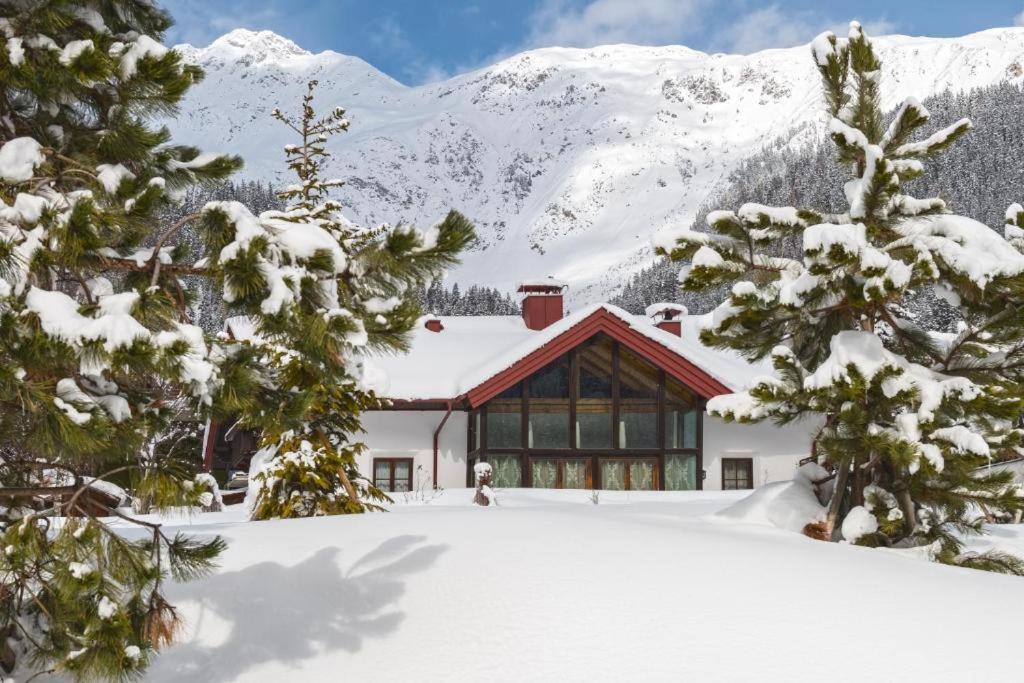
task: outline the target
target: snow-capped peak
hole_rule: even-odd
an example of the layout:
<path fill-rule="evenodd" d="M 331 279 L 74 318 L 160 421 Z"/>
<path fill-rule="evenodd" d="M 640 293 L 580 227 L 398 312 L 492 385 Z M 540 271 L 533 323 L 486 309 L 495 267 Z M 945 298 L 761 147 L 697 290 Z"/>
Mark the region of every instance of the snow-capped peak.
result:
<path fill-rule="evenodd" d="M 247 29 L 235 29 L 213 41 L 206 50 L 210 52 L 221 51 L 243 52 L 257 56 L 262 56 L 266 59 L 284 59 L 297 56 L 310 56 L 310 52 L 301 48 L 294 42 L 270 30 L 255 31 Z"/>

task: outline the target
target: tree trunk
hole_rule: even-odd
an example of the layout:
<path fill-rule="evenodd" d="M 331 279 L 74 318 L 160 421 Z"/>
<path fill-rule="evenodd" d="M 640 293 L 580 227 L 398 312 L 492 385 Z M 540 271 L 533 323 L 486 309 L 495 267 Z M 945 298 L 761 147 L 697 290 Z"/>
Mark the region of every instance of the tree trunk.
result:
<path fill-rule="evenodd" d="M 346 493 L 351 501 L 358 503 L 359 499 L 355 488 L 348 477 L 343 465 L 339 470 L 339 474 L 342 484 L 346 491 Z"/>
<path fill-rule="evenodd" d="M 842 463 L 839 467 L 835 485 L 826 520 L 826 534 L 834 541 L 838 540 L 837 536 L 838 532 L 836 525 L 839 513 L 846 490 L 849 473 L 849 463 Z"/>
<path fill-rule="evenodd" d="M 904 522 L 907 535 L 913 532 L 917 525 L 917 520 L 915 507 L 906 484 L 901 480 L 897 480 L 894 484 L 894 493 L 901 511 L 904 517 Z"/>
<path fill-rule="evenodd" d="M 862 467 L 863 462 L 863 458 L 858 456 L 854 458 L 853 467 L 854 480 L 853 485 L 851 506 L 862 506 L 864 502 L 865 473 Z"/>

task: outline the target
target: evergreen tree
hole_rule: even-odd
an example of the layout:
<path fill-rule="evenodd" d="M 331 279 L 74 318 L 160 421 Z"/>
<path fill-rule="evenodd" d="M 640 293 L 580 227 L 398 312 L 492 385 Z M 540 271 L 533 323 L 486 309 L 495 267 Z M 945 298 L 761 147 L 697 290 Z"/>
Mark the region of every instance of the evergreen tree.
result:
<path fill-rule="evenodd" d="M 363 229 L 345 220 L 329 192 L 343 182 L 320 178 L 329 138 L 349 128 L 341 107 L 320 118 L 313 108 L 314 80 L 304 98 L 298 120 L 275 111 L 274 116 L 294 131 L 300 141 L 285 148 L 288 164 L 299 180 L 280 193 L 287 206 L 283 211 L 266 211 L 257 218 L 239 202 L 213 202 L 204 207 L 202 227 L 209 267 L 232 307 L 250 317 L 256 324 L 257 340 L 224 344 L 220 350 L 223 382 L 218 405 L 260 436 L 262 449 L 255 459 L 263 464 L 254 477 L 259 487 L 251 506 L 254 519 L 364 512 L 386 497 L 358 472 L 354 459 L 365 447 L 356 440 L 361 412 L 381 406 L 362 364 L 367 353 L 405 351 L 409 332 L 421 314 L 417 289 L 457 262 L 458 253 L 474 238 L 473 226 L 455 211 L 424 235 L 408 226 Z"/>
<path fill-rule="evenodd" d="M 284 204 L 269 184 L 258 181 L 243 180 L 220 183 L 214 186 L 196 186 L 188 189 L 181 201 L 171 206 L 161 214 L 161 226 L 165 229 L 181 221 L 186 221 L 178 234 L 178 241 L 187 251 L 186 258 L 194 262 L 204 256 L 203 243 L 196 226 L 191 220 L 209 201 L 238 201 L 245 205 L 252 213 L 257 214 L 273 209 L 280 210 L 284 208 Z M 208 334 L 215 335 L 223 330 L 226 317 L 232 314 L 212 281 L 203 275 L 189 275 L 182 278 L 188 290 L 193 293 L 194 299 L 189 311 L 192 323 L 200 327 Z"/>
<path fill-rule="evenodd" d="M 687 231 L 655 241 L 659 252 L 690 261 L 683 285 L 688 291 L 731 284 L 731 294 L 716 310 L 700 338 L 708 346 L 735 349 L 752 360 L 772 356 L 776 376 L 759 380 L 748 391 L 716 398 L 708 403 L 709 413 L 740 422 L 775 421 L 782 424 L 812 413 L 824 417 L 814 453 L 834 469 L 835 486 L 825 527 L 807 531 L 870 546 L 926 546 L 939 562 L 1024 574 L 1023 561 L 1000 553 L 966 554 L 962 534 L 982 531 L 983 512 L 1014 512 L 1024 504 L 1008 473 L 978 474 L 977 467 L 1020 444 L 1024 353 L 1024 256 L 996 232 L 971 219 L 950 214 L 942 198 L 918 199 L 904 192 L 903 184 L 924 174 L 923 160 L 943 151 L 971 128 L 966 118 L 917 141 L 914 136 L 926 125 L 930 113 L 914 99 L 908 99 L 886 126 L 879 102 L 880 63 L 870 41 L 855 21 L 846 40 L 826 32 L 811 44 L 822 81 L 838 163 L 851 175 L 843 187 L 847 208 L 835 213 L 746 203 L 737 211 L 714 211 L 706 219 L 712 232 Z M 910 289 L 931 289 L 955 310 L 959 320 L 953 334 L 921 328 L 902 315 L 900 301 Z M 779 255 L 786 240 L 798 240 L 802 247 L 801 260 Z M 1007 237 L 1019 238 L 1017 211 L 1011 210 Z"/>
<path fill-rule="evenodd" d="M 183 409 L 193 412 L 210 403 L 215 376 L 201 330 L 184 322 L 191 295 L 178 277 L 196 270 L 179 262 L 183 254 L 169 242 L 178 225 L 156 237 L 157 215 L 170 205 L 170 195 L 198 182 L 218 182 L 241 164 L 237 158 L 202 154 L 195 148 L 171 145 L 167 129 L 149 127 L 148 120 L 169 114 L 202 73 L 158 42 L 171 20 L 148 0 L 0 0 L 0 443 L 0 534 L 5 552 L 0 553 L 0 666 L 19 675 L 49 668 L 74 678 L 121 680 L 140 677 L 154 651 L 173 639 L 178 619 L 162 593 L 166 579 L 186 580 L 210 570 L 224 543 L 219 539 L 198 542 L 185 536 L 168 537 L 158 525 L 125 517 L 148 530 L 143 540 L 128 540 L 92 514 L 86 502 L 92 480 L 130 474 L 136 489 L 158 506 L 201 504 L 211 493 L 177 458 L 154 455 L 153 444 Z"/>
<path fill-rule="evenodd" d="M 432 281 L 429 286 L 418 288 L 420 302 L 424 311 L 436 315 L 465 315 L 469 316 L 490 315 L 517 315 L 520 308 L 509 293 L 502 293 L 497 289 L 473 284 L 465 295 L 460 294 L 457 283 L 450 292 L 440 281 Z"/>
<path fill-rule="evenodd" d="M 923 103 L 932 115 L 920 132 L 925 136 L 939 130 L 935 122 L 970 117 L 975 130 L 970 144 L 957 143 L 935 158 L 924 160 L 928 173 L 907 183 L 907 189 L 917 195 L 939 195 L 956 208 L 959 213 L 993 227 L 998 225 L 1008 197 L 1015 197 L 1024 183 L 1024 165 L 1017 163 L 1018 150 L 1024 147 L 1024 117 L 1020 116 L 1022 91 L 1020 83 L 1006 82 L 961 93 L 946 92 L 928 98 Z M 775 205 L 815 206 L 827 212 L 841 212 L 845 206 L 843 169 L 834 163 L 833 144 L 828 137 L 795 146 L 792 141 L 805 136 L 806 131 L 796 129 L 786 132 L 746 160 L 731 173 L 723 187 L 712 194 L 699 208 L 693 225 L 705 225 L 707 215 L 717 207 L 756 203 Z M 613 302 L 639 315 L 651 303 L 676 300 L 698 315 L 713 309 L 729 293 L 728 286 L 687 292 L 678 287 L 679 266 L 667 259 L 660 259 L 631 278 Z M 907 315 L 923 326 L 953 331 L 957 320 L 953 309 L 927 289 L 910 291 L 902 303 Z M 799 259 L 803 250 L 799 239 L 785 241 L 777 254 Z"/>

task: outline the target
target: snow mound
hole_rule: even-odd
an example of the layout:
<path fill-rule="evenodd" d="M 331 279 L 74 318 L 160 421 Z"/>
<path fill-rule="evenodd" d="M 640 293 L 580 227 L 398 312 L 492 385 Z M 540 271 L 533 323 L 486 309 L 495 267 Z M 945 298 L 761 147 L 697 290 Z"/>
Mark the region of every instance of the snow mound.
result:
<path fill-rule="evenodd" d="M 860 538 L 875 533 L 878 529 L 878 523 L 876 517 L 863 506 L 857 506 L 852 508 L 844 519 L 841 530 L 844 539 L 852 543 L 857 541 Z"/>
<path fill-rule="evenodd" d="M 807 524 L 824 520 L 827 509 L 820 504 L 814 492 L 812 481 L 824 477 L 824 470 L 815 463 L 802 466 L 793 480 L 770 483 L 754 491 L 747 497 L 715 513 L 713 519 L 775 527 L 784 530 L 800 532 Z"/>

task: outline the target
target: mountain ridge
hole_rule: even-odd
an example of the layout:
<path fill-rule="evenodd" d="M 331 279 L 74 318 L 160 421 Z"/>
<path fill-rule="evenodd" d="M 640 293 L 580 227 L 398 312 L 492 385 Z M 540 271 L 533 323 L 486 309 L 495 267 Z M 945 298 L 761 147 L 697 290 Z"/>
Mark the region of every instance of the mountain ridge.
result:
<path fill-rule="evenodd" d="M 571 282 L 574 304 L 605 298 L 633 271 L 652 261 L 647 238 L 659 228 L 692 220 L 700 204 L 738 163 L 781 134 L 794 146 L 823 134 L 819 83 L 806 47 L 774 49 L 747 55 L 708 54 L 682 46 L 611 45 L 594 48 L 542 48 L 511 56 L 492 65 L 436 83 L 406 87 L 360 59 L 329 51 L 313 54 L 275 33 L 235 30 L 204 48 L 181 46 L 184 57 L 206 69 L 207 78 L 190 92 L 177 119 L 168 122 L 176 140 L 218 151 L 240 153 L 247 162 L 246 177 L 287 182 L 281 148 L 290 141 L 288 130 L 270 118 L 272 108 L 296 109 L 307 79 L 319 79 L 317 107 L 346 106 L 353 127 L 333 142 L 329 174 L 347 180 L 339 195 L 350 218 L 364 223 L 409 222 L 425 228 L 453 207 L 468 215 L 477 225 L 481 243 L 452 274 L 453 279 L 510 289 L 519 280 L 549 275 Z M 889 108 L 901 97 L 978 87 L 1024 75 L 1024 28 L 990 29 L 960 38 L 884 37 L 876 39 L 883 59 L 883 88 Z"/>

